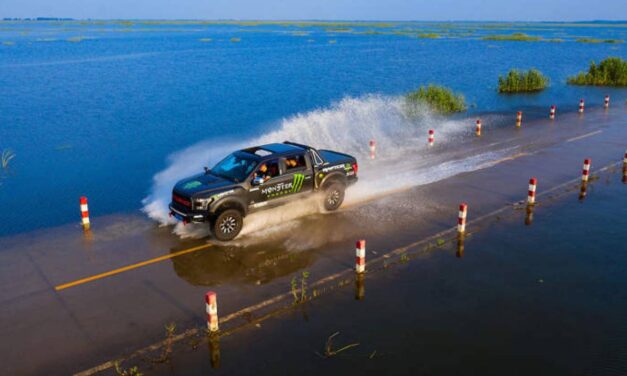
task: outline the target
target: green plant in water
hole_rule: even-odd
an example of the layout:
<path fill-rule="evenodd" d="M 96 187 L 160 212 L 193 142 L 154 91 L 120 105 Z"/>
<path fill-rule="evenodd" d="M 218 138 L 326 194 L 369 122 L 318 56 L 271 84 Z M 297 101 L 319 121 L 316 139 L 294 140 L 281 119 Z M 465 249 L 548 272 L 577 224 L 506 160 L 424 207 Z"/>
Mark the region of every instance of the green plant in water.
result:
<path fill-rule="evenodd" d="M 241 38 L 234 37 L 230 39 L 230 42 L 236 43 L 241 41 Z"/>
<path fill-rule="evenodd" d="M 309 276 L 309 272 L 305 271 L 302 273 L 301 284 L 301 296 L 300 301 L 303 302 L 306 300 L 307 280 L 307 279 Z"/>
<path fill-rule="evenodd" d="M 15 154 L 9 149 L 4 149 L 1 155 L 1 159 L 0 160 L 2 169 L 7 170 L 9 166 L 11 160 L 15 158 Z"/>
<path fill-rule="evenodd" d="M 507 35 L 489 35 L 482 38 L 483 40 L 500 41 L 538 41 L 542 40 L 542 37 L 532 36 L 522 33 L 514 33 Z"/>
<path fill-rule="evenodd" d="M 335 332 L 335 333 L 328 337 L 327 341 L 326 342 L 324 352 L 324 356 L 328 358 L 336 355 L 343 351 L 345 351 L 349 349 L 354 347 L 359 346 L 359 343 L 353 343 L 342 347 L 342 348 L 335 350 L 333 348 L 333 338 L 340 334 L 338 333 L 340 332 Z"/>
<path fill-rule="evenodd" d="M 591 64 L 587 73 L 581 72 L 577 75 L 568 78 L 567 83 L 574 85 L 614 86 L 627 86 L 627 61 L 619 57 L 610 57 L 602 61 L 597 67 L 594 61 Z"/>
<path fill-rule="evenodd" d="M 514 69 L 511 69 L 506 76 L 499 76 L 498 81 L 498 92 L 503 93 L 537 92 L 542 90 L 549 84 L 549 79 L 536 69 L 531 69 L 525 72 Z"/>
<path fill-rule="evenodd" d="M 615 39 L 608 39 L 602 40 L 604 39 L 588 38 L 580 38 L 576 39 L 576 42 L 583 43 L 602 43 L 617 44 L 625 42 L 623 40 Z"/>
<path fill-rule="evenodd" d="M 294 300 L 294 304 L 297 304 L 299 299 L 298 294 L 297 284 L 297 280 L 294 276 L 291 280 L 290 284 L 291 286 L 291 292 L 293 296 Z"/>
<path fill-rule="evenodd" d="M 440 238 L 439 240 L 438 238 L 436 242 L 439 247 L 443 246 L 446 242 L 445 240 Z"/>
<path fill-rule="evenodd" d="M 401 263 L 405 263 L 409 261 L 409 258 L 407 254 L 405 253 L 403 253 L 400 257 L 400 259 Z"/>
<path fill-rule="evenodd" d="M 118 376 L 140 376 L 144 375 L 140 372 L 139 373 L 138 367 L 132 367 L 128 369 L 125 369 L 121 367 L 119 361 L 115 361 L 114 363 L 114 367 L 115 371 Z"/>
<path fill-rule="evenodd" d="M 405 99 L 406 114 L 411 117 L 413 117 L 417 115 L 419 111 L 419 105 L 422 104 L 426 105 L 433 110 L 441 114 L 448 114 L 458 112 L 462 112 L 466 110 L 465 100 L 463 95 L 454 93 L 452 90 L 446 87 L 433 85 L 428 85 L 427 87 L 421 86 L 418 90 L 406 94 Z"/>
<path fill-rule="evenodd" d="M 212 40 L 212 38 L 200 38 L 199 41 L 204 43 L 211 42 Z"/>

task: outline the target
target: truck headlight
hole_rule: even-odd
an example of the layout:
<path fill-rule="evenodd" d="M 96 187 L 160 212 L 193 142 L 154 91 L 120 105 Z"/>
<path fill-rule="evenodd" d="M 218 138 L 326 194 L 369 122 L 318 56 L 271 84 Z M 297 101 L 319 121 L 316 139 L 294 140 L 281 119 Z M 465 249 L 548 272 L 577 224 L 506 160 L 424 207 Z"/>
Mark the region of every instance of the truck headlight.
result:
<path fill-rule="evenodd" d="M 196 198 L 198 199 L 194 199 L 194 209 L 206 210 L 213 200 L 213 198 Z"/>

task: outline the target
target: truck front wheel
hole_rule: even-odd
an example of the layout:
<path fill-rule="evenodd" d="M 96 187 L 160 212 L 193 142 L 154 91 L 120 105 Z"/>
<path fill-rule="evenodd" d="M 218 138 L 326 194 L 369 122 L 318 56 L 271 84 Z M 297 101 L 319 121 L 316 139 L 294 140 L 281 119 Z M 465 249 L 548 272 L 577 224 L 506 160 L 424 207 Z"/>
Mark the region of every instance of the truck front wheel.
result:
<path fill-rule="evenodd" d="M 211 222 L 211 229 L 215 238 L 221 241 L 228 241 L 234 239 L 241 231 L 243 224 L 243 217 L 239 210 L 233 209 L 229 209 L 219 213 Z"/>
<path fill-rule="evenodd" d="M 323 202 L 323 206 L 325 210 L 329 211 L 333 211 L 339 208 L 343 202 L 345 194 L 345 188 L 343 184 L 337 183 L 331 183 L 328 187 L 324 189 Z"/>

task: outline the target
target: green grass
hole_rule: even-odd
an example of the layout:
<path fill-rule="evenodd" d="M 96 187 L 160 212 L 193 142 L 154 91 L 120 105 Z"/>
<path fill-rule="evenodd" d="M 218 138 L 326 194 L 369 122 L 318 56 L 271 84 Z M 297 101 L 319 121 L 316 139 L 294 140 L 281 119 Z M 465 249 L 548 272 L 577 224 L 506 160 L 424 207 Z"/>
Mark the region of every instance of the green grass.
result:
<path fill-rule="evenodd" d="M 435 39 L 440 38 L 440 35 L 435 33 L 421 33 L 416 35 L 418 36 L 416 37 L 420 38 L 431 39 Z"/>
<path fill-rule="evenodd" d="M 230 42 L 236 43 L 241 41 L 241 38 L 233 37 L 234 38 L 230 38 Z"/>
<path fill-rule="evenodd" d="M 511 69 L 506 76 L 499 76 L 498 81 L 498 89 L 499 93 L 516 93 L 535 92 L 543 90 L 549 84 L 549 79 L 536 69 L 531 69 L 525 72 L 514 69 Z"/>
<path fill-rule="evenodd" d="M 609 86 L 627 86 L 627 61 L 617 57 L 610 57 L 600 62 L 598 66 L 593 61 L 591 64 L 587 73 L 585 72 L 581 72 L 577 75 L 568 78 L 567 83 L 574 85 Z"/>
<path fill-rule="evenodd" d="M 15 45 L 15 42 L 11 41 L 3 41 L 2 44 L 3 45 L 7 46 L 11 46 Z"/>
<path fill-rule="evenodd" d="M 533 36 L 528 35 L 523 33 L 512 33 L 514 34 L 500 35 L 489 35 L 482 38 L 483 40 L 502 41 L 539 41 L 543 39 L 541 37 Z"/>
<path fill-rule="evenodd" d="M 466 110 L 465 99 L 463 95 L 455 93 L 447 87 L 432 85 L 422 86 L 417 90 L 406 94 L 405 98 L 408 116 L 415 116 L 417 109 L 416 104 L 422 104 L 426 105 L 435 112 L 442 114 L 449 114 L 458 112 L 462 112 Z"/>
<path fill-rule="evenodd" d="M 329 40 L 328 43 L 331 44 L 335 44 L 338 42 L 335 40 Z"/>
<path fill-rule="evenodd" d="M 600 43 L 617 44 L 622 43 L 625 41 L 618 39 L 608 39 L 602 40 L 604 39 L 586 38 L 579 38 L 575 40 L 577 41 L 575 42 L 584 43 Z"/>
<path fill-rule="evenodd" d="M 0 165 L 2 169 L 7 170 L 9 166 L 11 160 L 15 158 L 15 154 L 10 150 L 9 149 L 5 149 L 2 153 L 0 159 Z"/>
<path fill-rule="evenodd" d="M 200 42 L 207 43 L 212 41 L 212 38 L 203 38 L 199 39 Z"/>

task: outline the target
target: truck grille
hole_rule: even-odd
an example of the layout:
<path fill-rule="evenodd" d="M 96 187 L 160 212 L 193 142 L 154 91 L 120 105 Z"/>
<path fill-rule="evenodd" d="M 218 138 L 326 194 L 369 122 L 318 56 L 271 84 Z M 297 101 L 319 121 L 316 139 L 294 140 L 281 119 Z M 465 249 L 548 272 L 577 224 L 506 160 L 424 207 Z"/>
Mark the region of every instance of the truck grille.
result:
<path fill-rule="evenodd" d="M 188 199 L 178 195 L 175 193 L 173 193 L 172 196 L 172 201 L 179 204 L 183 206 L 191 209 L 191 201 Z"/>

